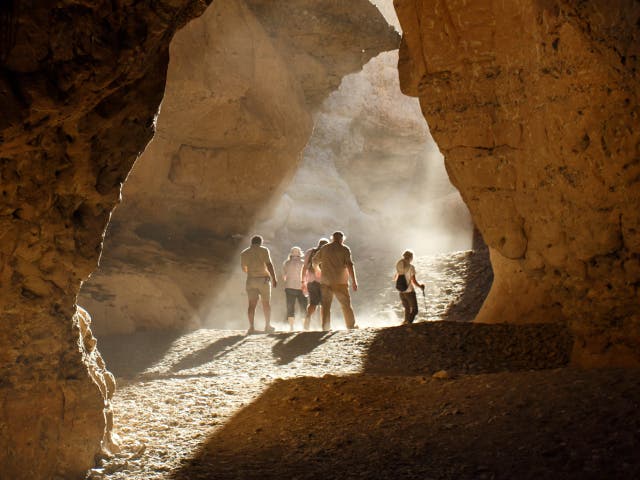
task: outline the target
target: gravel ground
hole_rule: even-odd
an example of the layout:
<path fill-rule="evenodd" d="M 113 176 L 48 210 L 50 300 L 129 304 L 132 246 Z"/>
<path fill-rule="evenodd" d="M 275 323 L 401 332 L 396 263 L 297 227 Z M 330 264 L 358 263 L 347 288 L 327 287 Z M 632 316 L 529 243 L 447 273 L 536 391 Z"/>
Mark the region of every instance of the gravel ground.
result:
<path fill-rule="evenodd" d="M 423 272 L 441 280 L 430 283 L 433 308 L 424 310 L 420 324 L 385 328 L 245 335 L 243 331 L 202 329 L 182 335 L 174 332 L 150 333 L 99 339 L 99 347 L 119 382 L 114 401 L 116 430 L 122 447 L 121 453 L 101 460 L 86 478 L 108 480 L 177 479 L 326 478 L 488 479 L 505 478 L 640 478 L 640 384 L 637 370 L 578 371 L 567 366 L 572 340 L 567 331 L 560 325 L 483 325 L 445 321 L 448 316 L 465 320 L 479 305 L 476 299 L 486 287 L 486 281 L 470 287 L 472 294 L 459 287 L 473 274 L 484 271 L 468 252 L 420 260 Z M 379 304 L 392 311 L 397 299 L 387 284 L 381 286 Z"/>

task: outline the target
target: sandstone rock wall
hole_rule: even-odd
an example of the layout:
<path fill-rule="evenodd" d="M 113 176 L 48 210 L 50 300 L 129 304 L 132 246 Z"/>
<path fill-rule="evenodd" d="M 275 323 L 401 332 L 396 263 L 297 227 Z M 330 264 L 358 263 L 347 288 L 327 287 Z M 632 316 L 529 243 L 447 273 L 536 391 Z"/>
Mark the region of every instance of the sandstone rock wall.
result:
<path fill-rule="evenodd" d="M 156 136 L 136 164 L 123 191 L 124 200 L 113 215 L 100 268 L 84 288 L 79 302 L 92 314 L 96 334 L 131 332 L 137 329 L 188 328 L 199 325 L 209 315 L 209 300 L 231 276 L 239 276 L 237 255 L 240 240 L 258 219 L 269 215 L 295 171 L 313 127 L 311 114 L 325 97 L 338 86 L 343 76 L 358 70 L 379 51 L 397 48 L 400 38 L 368 0 L 342 2 L 299 0 L 284 3 L 256 0 L 217 0 L 202 17 L 192 22 L 177 35 L 172 45 L 166 92 L 158 119 Z M 230 325 L 244 325 L 243 315 L 237 312 Z"/>
<path fill-rule="evenodd" d="M 423 113 L 444 156 L 450 177 L 460 191 L 490 249 L 495 275 L 494 286 L 477 320 L 485 322 L 567 321 L 577 337 L 573 360 L 584 365 L 640 364 L 640 226 L 637 221 L 640 204 L 640 140 L 638 96 L 639 4 L 633 1 L 609 2 L 573 2 L 554 0 L 522 0 L 513 2 L 418 0 L 396 0 L 395 5 L 404 33 L 399 69 L 403 92 L 420 98 Z"/>
<path fill-rule="evenodd" d="M 283 258 L 293 244 L 311 247 L 322 236 L 327 236 L 336 229 L 343 229 L 348 233 L 350 245 L 358 247 L 362 257 L 390 256 L 390 269 L 404 248 L 414 247 L 421 255 L 470 248 L 472 229 L 466 207 L 449 181 L 440 155 L 421 113 L 418 101 L 402 95 L 398 87 L 397 68 L 398 51 L 382 53 L 367 63 L 360 72 L 345 77 L 339 88 L 327 98 L 316 115 L 314 131 L 305 149 L 303 161 L 271 218 L 256 227 Z M 379 236 L 371 232 L 385 232 Z"/>
<path fill-rule="evenodd" d="M 113 388 L 86 323 L 86 318 L 76 312 L 75 301 L 81 284 L 98 264 L 104 229 L 120 193 L 120 188 L 135 159 L 153 133 L 153 119 L 162 98 L 170 38 L 175 30 L 205 8 L 207 2 L 192 0 L 179 5 L 171 1 L 123 3 L 105 2 L 13 2 L 14 9 L 8 19 L 15 34 L 15 42 L 3 43 L 0 73 L 0 193 L 0 303 L 3 325 L 0 331 L 0 460 L 2 479 L 81 478 L 98 453 L 110 421 L 109 400 Z"/>

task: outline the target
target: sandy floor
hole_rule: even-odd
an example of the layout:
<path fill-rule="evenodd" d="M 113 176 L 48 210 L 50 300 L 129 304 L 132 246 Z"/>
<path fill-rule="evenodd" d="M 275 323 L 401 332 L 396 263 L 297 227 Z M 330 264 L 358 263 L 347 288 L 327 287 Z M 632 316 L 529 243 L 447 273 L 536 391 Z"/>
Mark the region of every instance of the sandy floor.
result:
<path fill-rule="evenodd" d="M 100 462 L 87 476 L 94 479 L 353 478 L 576 478 L 640 478 L 640 371 L 579 371 L 567 367 L 572 338 L 558 325 L 533 326 L 479 325 L 458 322 L 440 321 L 388 328 L 366 328 L 350 331 L 276 333 L 245 336 L 243 331 L 200 330 L 183 335 L 168 333 L 101 339 L 100 348 L 120 385 L 114 399 L 117 429 L 123 452 Z M 457 320 L 475 307 L 454 288 L 438 287 L 438 298 L 432 298 L 442 313 L 430 318 L 443 319 L 451 311 Z M 450 282 L 469 261 L 469 255 L 450 260 Z M 444 258 L 428 260 L 441 269 Z"/>

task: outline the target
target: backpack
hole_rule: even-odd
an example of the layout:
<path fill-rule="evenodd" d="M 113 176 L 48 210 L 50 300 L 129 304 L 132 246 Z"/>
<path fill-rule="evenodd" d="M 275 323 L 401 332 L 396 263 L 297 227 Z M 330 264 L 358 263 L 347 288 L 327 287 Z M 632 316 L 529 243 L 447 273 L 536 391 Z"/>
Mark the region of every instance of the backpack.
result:
<path fill-rule="evenodd" d="M 406 291 L 409 286 L 404 273 L 399 273 L 396 280 L 395 285 L 396 290 L 402 292 Z"/>

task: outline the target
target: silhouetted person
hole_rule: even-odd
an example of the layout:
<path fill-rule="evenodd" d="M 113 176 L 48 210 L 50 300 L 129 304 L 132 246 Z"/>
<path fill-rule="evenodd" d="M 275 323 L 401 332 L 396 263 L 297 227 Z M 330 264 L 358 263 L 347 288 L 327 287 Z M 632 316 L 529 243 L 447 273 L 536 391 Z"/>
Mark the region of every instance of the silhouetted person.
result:
<path fill-rule="evenodd" d="M 356 328 L 354 313 L 351 305 L 348 284 L 350 278 L 353 291 L 357 291 L 358 287 L 350 249 L 343 243 L 345 235 L 340 231 L 332 233 L 332 241 L 318 250 L 312 260 L 312 265 L 321 269 L 321 284 L 322 326 L 323 330 L 329 330 L 332 299 L 334 294 L 341 305 L 346 326 L 349 329 Z"/>
<path fill-rule="evenodd" d="M 255 332 L 254 321 L 256 306 L 259 298 L 261 299 L 265 318 L 265 332 L 269 333 L 275 330 L 270 324 L 270 316 L 271 310 L 270 306 L 271 288 L 271 282 L 274 288 L 278 285 L 271 259 L 269 250 L 261 245 L 263 241 L 261 236 L 257 235 L 251 238 L 251 246 L 240 253 L 242 271 L 247 272 L 246 288 L 249 304 L 248 309 L 249 329 L 247 333 L 251 333 Z"/>
<path fill-rule="evenodd" d="M 417 281 L 415 268 L 411 263 L 415 254 L 410 250 L 406 250 L 403 254 L 402 258 L 396 263 L 396 278 L 401 275 L 405 275 L 407 289 L 399 293 L 404 310 L 404 319 L 403 324 L 409 324 L 413 322 L 418 313 L 418 303 L 414 285 L 420 288 L 424 291 L 425 286 Z"/>
<path fill-rule="evenodd" d="M 297 300 L 301 310 L 306 316 L 307 302 L 307 298 L 304 294 L 302 288 L 302 274 L 304 263 L 302 251 L 298 246 L 292 247 L 288 258 L 283 265 L 283 277 L 285 288 L 287 312 L 287 318 L 291 332 L 294 328 L 295 318 L 295 304 Z"/>
<path fill-rule="evenodd" d="M 302 279 L 303 285 L 306 289 L 309 297 L 309 302 L 304 322 L 304 329 L 309 330 L 311 317 L 321 303 L 321 286 L 320 282 L 321 276 L 320 268 L 314 267 L 312 260 L 316 252 L 330 241 L 325 238 L 321 238 L 316 247 L 309 249 L 305 252 L 305 260 L 302 275 Z"/>

